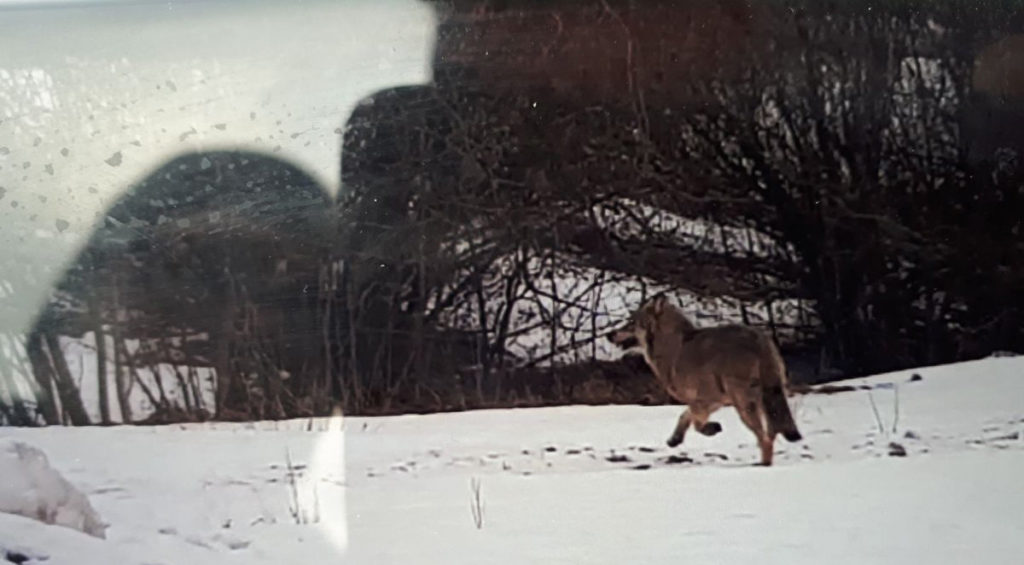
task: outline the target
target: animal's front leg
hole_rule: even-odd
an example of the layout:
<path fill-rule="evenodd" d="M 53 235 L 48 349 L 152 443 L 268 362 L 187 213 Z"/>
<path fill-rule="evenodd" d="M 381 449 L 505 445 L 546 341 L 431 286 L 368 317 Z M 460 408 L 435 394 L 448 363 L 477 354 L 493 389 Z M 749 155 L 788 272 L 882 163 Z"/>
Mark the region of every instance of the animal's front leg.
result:
<path fill-rule="evenodd" d="M 709 421 L 710 415 L 717 409 L 717 405 L 695 402 L 690 404 L 687 410 L 688 416 L 688 423 L 699 433 L 706 436 L 713 436 L 722 431 L 722 426 L 717 422 Z"/>
<path fill-rule="evenodd" d="M 671 448 L 676 447 L 684 442 L 685 434 L 691 423 L 692 416 L 689 408 L 686 408 L 679 418 L 676 427 L 674 431 L 666 443 Z"/>

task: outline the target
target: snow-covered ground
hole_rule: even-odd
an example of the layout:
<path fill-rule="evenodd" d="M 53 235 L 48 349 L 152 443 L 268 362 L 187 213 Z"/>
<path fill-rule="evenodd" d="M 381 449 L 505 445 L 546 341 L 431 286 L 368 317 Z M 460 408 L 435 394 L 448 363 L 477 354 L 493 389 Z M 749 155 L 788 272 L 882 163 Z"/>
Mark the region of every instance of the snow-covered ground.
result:
<path fill-rule="evenodd" d="M 670 450 L 663 445 L 678 413 L 678 407 L 572 407 L 272 423 L 183 425 L 152 428 L 93 428 L 1 429 L 0 435 L 42 448 L 55 468 L 85 493 L 108 527 L 105 541 L 17 516 L 0 515 L 0 549 L 51 564 L 168 563 L 301 563 L 337 560 L 354 563 L 624 563 L 628 562 L 781 563 L 1018 563 L 1024 552 L 1024 434 L 1024 358 L 1000 358 L 877 376 L 850 384 L 872 384 L 872 390 L 798 397 L 791 400 L 806 441 L 799 444 L 778 443 L 775 468 L 758 468 L 752 438 L 729 408 L 716 415 L 725 431 L 712 439 L 692 434 L 682 448 Z M 483 521 L 479 530 L 473 517 L 473 482 L 478 485 Z"/>

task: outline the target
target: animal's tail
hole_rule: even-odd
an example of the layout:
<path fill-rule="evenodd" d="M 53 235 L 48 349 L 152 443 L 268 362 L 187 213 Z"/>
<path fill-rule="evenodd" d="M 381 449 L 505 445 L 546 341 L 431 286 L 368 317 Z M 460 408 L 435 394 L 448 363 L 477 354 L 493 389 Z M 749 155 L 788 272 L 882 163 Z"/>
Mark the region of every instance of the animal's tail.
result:
<path fill-rule="evenodd" d="M 762 380 L 763 402 L 767 427 L 771 434 L 779 433 L 787 440 L 791 442 L 801 441 L 802 437 L 795 422 L 786 397 L 785 368 L 781 356 L 770 338 L 765 337 L 767 348 L 771 356 L 771 360 L 763 365 L 761 376 Z"/>

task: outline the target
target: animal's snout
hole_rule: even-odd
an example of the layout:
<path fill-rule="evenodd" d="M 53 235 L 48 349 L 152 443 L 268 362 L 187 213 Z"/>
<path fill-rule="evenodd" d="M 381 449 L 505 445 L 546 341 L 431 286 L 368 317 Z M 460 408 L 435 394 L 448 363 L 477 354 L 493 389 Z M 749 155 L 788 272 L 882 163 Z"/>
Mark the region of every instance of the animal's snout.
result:
<path fill-rule="evenodd" d="M 616 344 L 628 338 L 629 334 L 620 329 L 616 329 L 608 333 L 606 337 L 609 341 Z"/>
<path fill-rule="evenodd" d="M 633 332 L 626 329 L 616 329 L 606 335 L 607 339 L 612 343 L 624 349 L 629 349 L 636 346 L 639 342 Z"/>

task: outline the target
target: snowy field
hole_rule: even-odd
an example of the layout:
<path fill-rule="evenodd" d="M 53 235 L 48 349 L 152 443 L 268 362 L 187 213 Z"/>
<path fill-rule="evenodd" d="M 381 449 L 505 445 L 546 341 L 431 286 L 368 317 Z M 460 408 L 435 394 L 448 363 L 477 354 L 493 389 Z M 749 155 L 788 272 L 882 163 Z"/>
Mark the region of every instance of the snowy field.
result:
<path fill-rule="evenodd" d="M 729 408 L 716 415 L 725 431 L 712 439 L 692 434 L 679 450 L 664 447 L 679 410 L 675 407 L 572 407 L 274 423 L 95 428 L 1 429 L 0 442 L 18 440 L 44 450 L 54 468 L 85 493 L 107 527 L 104 540 L 18 516 L 0 515 L 0 546 L 11 556 L 51 565 L 214 563 L 630 563 L 635 562 L 766 563 L 1019 563 L 1024 551 L 1024 437 L 1024 358 L 999 358 L 879 376 L 849 384 L 872 384 L 872 389 L 791 399 L 806 441 L 796 444 L 777 443 L 776 467 L 759 468 L 753 439 Z M 479 529 L 472 507 L 483 509 Z"/>

